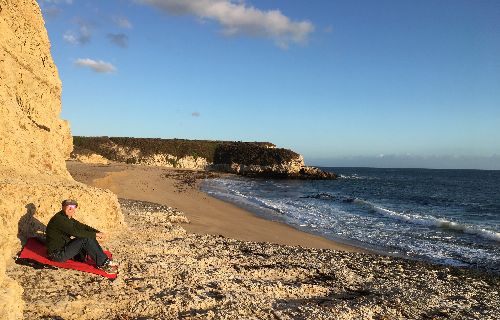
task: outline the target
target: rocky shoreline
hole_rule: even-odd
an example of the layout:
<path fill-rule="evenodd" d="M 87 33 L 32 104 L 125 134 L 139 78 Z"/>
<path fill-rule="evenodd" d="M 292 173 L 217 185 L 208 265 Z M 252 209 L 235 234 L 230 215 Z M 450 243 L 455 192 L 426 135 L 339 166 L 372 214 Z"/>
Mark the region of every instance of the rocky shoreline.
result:
<path fill-rule="evenodd" d="M 14 265 L 7 270 L 8 275 L 24 287 L 25 319 L 268 319 L 496 319 L 500 311 L 500 276 L 463 269 L 435 265 L 386 256 L 321 249 L 312 249 L 259 242 L 241 241 L 214 235 L 187 234 L 179 223 L 187 223 L 187 219 L 178 210 L 152 203 L 119 199 L 128 228 L 113 234 L 112 240 L 107 245 L 121 262 L 120 275 L 115 281 L 70 270 L 37 270 L 24 266 Z"/>

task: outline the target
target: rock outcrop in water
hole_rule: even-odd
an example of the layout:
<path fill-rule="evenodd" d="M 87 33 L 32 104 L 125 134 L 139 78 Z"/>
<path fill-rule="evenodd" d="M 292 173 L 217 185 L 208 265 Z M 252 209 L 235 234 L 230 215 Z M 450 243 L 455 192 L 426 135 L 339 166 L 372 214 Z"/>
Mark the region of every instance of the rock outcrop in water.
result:
<path fill-rule="evenodd" d="M 190 169 L 219 171 L 254 177 L 289 179 L 337 179 L 337 174 L 323 171 L 314 167 L 305 166 L 303 157 L 292 150 L 277 148 L 274 144 L 267 142 L 241 142 L 198 140 L 113 137 L 74 137 L 75 148 L 71 155 L 72 159 L 87 163 L 103 163 L 107 160 L 127 163 Z"/>
<path fill-rule="evenodd" d="M 60 202 L 65 198 L 75 198 L 79 200 L 81 211 L 88 213 L 79 217 L 83 221 L 106 231 L 110 226 L 123 224 L 123 218 L 116 196 L 110 192 L 90 187 L 74 181 L 66 169 L 65 161 L 72 149 L 72 140 L 68 123 L 59 117 L 61 109 L 61 83 L 50 53 L 50 45 L 39 6 L 34 0 L 0 0 L 0 200 L 0 301 L 0 319 L 18 319 L 22 317 L 22 289 L 17 283 L 5 275 L 6 264 L 12 263 L 14 254 L 20 250 L 22 241 L 28 237 L 44 232 L 44 227 L 54 212 L 60 210 Z"/>
<path fill-rule="evenodd" d="M 334 179 L 338 176 L 332 173 L 323 171 L 314 167 L 305 166 L 303 157 L 299 154 L 291 150 L 280 148 L 269 148 L 259 144 L 235 142 L 236 143 L 227 143 L 219 145 L 215 150 L 213 168 L 215 170 L 238 174 L 250 177 L 279 178 L 282 179 Z"/>

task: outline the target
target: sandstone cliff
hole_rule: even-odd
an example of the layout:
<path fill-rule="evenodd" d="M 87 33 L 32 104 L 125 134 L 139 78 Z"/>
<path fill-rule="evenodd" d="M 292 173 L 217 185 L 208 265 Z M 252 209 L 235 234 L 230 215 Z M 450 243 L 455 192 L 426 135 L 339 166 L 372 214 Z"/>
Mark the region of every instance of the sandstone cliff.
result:
<path fill-rule="evenodd" d="M 227 172 L 252 177 L 276 178 L 281 179 L 336 179 L 336 174 L 323 171 L 317 168 L 305 166 L 303 156 L 289 149 L 277 148 L 274 144 L 267 142 L 246 142 L 174 139 L 111 137 L 74 137 L 74 149 L 71 155 L 72 159 L 87 163 L 106 163 L 107 160 L 135 164 Z"/>
<path fill-rule="evenodd" d="M 81 220 L 105 231 L 114 226 L 123 224 L 123 219 L 116 196 L 110 192 L 90 187 L 74 181 L 66 170 L 65 161 L 72 149 L 72 140 L 68 123 L 59 117 L 61 109 L 61 83 L 50 53 L 50 44 L 39 7 L 35 0 L 0 0 L 0 235 L 0 315 L 0 319 L 16 319 L 22 317 L 22 290 L 18 284 L 5 276 L 6 263 L 12 263 L 12 258 L 21 247 L 21 243 L 25 238 L 44 231 L 44 227 L 54 212 L 60 209 L 60 201 L 67 197 L 79 199 L 81 211 L 87 213 L 80 216 Z"/>
<path fill-rule="evenodd" d="M 336 179 L 337 175 L 333 173 L 323 171 L 314 167 L 305 166 L 303 157 L 299 154 L 291 150 L 280 148 L 268 148 L 265 146 L 253 143 L 248 143 L 234 142 L 232 143 L 225 143 L 218 146 L 215 151 L 213 164 L 210 169 L 219 171 L 228 172 L 250 177 L 257 177 L 283 179 Z"/>
<path fill-rule="evenodd" d="M 102 163 L 107 160 L 132 164 L 137 164 L 177 168 L 203 170 L 208 168 L 213 162 L 214 155 L 218 147 L 222 144 L 231 143 L 227 141 L 199 140 L 175 139 L 143 138 L 117 137 L 88 137 L 74 136 L 74 149 L 71 155 L 71 159 L 89 163 Z M 266 142 L 254 142 L 254 144 L 267 148 L 275 148 L 273 144 Z"/>

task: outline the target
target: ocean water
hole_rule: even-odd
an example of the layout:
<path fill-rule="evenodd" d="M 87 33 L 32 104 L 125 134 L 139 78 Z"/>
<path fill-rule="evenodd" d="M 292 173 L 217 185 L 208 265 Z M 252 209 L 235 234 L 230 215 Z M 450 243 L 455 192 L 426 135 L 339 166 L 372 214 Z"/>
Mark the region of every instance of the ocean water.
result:
<path fill-rule="evenodd" d="M 322 168 L 340 174 L 340 179 L 331 181 L 307 181 L 254 179 L 239 177 L 208 179 L 202 185 L 202 190 L 212 196 L 239 205 L 265 218 L 286 223 L 296 228 L 331 239 L 386 253 L 444 264 L 491 270 L 496 273 L 500 272 L 500 171 L 408 169 L 343 168 Z"/>

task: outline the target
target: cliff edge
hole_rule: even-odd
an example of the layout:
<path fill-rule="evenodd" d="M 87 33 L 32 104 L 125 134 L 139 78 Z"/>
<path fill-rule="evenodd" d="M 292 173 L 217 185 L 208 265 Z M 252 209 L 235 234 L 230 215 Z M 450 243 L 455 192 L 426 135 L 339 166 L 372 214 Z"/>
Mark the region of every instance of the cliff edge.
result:
<path fill-rule="evenodd" d="M 0 235 L 0 319 L 17 319 L 22 317 L 22 288 L 14 281 L 5 276 L 6 265 L 13 262 L 13 257 L 27 237 L 39 235 L 43 237 L 45 225 L 53 214 L 60 209 L 60 202 L 66 198 L 77 198 L 82 212 L 81 220 L 103 230 L 110 230 L 112 226 L 123 225 L 123 217 L 116 197 L 112 192 L 86 186 L 73 180 L 66 168 L 65 161 L 72 149 L 72 140 L 68 122 L 60 119 L 61 103 L 61 82 L 50 53 L 50 44 L 40 9 L 35 0 L 0 0 Z"/>
<path fill-rule="evenodd" d="M 252 177 L 283 179 L 336 179 L 337 175 L 314 167 L 306 166 L 301 155 L 289 149 L 277 148 L 274 144 L 267 142 L 247 142 L 200 140 L 120 137 L 88 137 L 74 136 L 74 149 L 71 155 L 71 159 L 86 163 L 106 164 L 111 161 L 133 164 L 202 170 L 220 171 Z"/>

